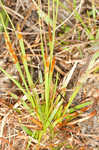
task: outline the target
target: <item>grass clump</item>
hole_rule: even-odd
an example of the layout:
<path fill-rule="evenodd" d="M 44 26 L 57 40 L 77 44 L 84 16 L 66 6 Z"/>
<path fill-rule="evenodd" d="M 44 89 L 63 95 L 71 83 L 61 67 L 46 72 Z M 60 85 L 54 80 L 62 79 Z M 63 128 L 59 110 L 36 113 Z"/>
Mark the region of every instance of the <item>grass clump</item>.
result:
<path fill-rule="evenodd" d="M 0 17 L 4 30 L 4 35 L 6 46 L 16 67 L 20 77 L 22 81 L 22 83 L 21 83 L 15 79 L 9 74 L 1 67 L 0 68 L 1 71 L 12 81 L 13 81 L 18 88 L 21 92 L 22 96 L 22 98 L 20 98 L 21 104 L 28 112 L 31 117 L 31 122 L 35 125 L 34 129 L 28 127 L 28 125 L 24 125 L 21 118 L 19 118 L 19 121 L 20 125 L 25 132 L 31 137 L 31 142 L 33 137 L 38 144 L 40 144 L 46 135 L 47 138 L 47 134 L 53 139 L 56 134 L 56 130 L 60 128 L 64 120 L 67 121 L 65 125 L 72 124 L 72 120 L 76 118 L 77 118 L 78 114 L 76 112 L 77 110 L 81 110 L 85 107 L 93 103 L 90 101 L 85 102 L 76 106 L 72 106 L 73 101 L 80 90 L 83 86 L 83 83 L 85 83 L 94 65 L 95 60 L 99 57 L 99 52 L 94 53 L 88 65 L 87 69 L 85 69 L 85 73 L 81 76 L 75 88 L 66 105 L 64 105 L 64 100 L 62 96 L 60 95 L 66 96 L 66 92 L 62 89 L 66 89 L 68 84 L 75 69 L 77 65 L 77 61 L 74 65 L 68 74 L 68 75 L 61 87 L 61 93 L 56 92 L 58 91 L 59 74 L 57 72 L 56 78 L 53 78 L 53 76 L 55 64 L 56 59 L 54 55 L 55 37 L 57 21 L 59 0 L 53 1 L 53 19 L 51 20 L 50 9 L 50 0 L 48 0 L 48 13 L 47 18 L 40 7 L 36 4 L 38 10 L 39 18 L 40 33 L 41 45 L 41 52 L 44 68 L 44 76 L 42 79 L 42 71 L 40 75 L 41 76 L 39 76 L 43 85 L 44 93 L 43 91 L 40 95 L 37 91 L 37 89 L 35 83 L 34 83 L 28 66 L 26 53 L 25 48 L 24 39 L 21 33 L 20 25 L 18 24 L 17 28 L 17 32 L 16 30 L 2 3 L 1 3 L 3 10 L 7 16 L 8 19 L 12 27 L 15 32 L 16 37 L 19 42 L 20 50 L 20 58 L 22 62 L 25 74 L 24 72 L 23 74 L 23 70 L 20 64 L 19 58 L 16 54 L 15 50 L 13 48 L 12 44 L 6 25 L 5 25 L 3 16 L 0 13 Z M 89 30 L 83 22 L 83 21 L 77 11 L 75 11 L 75 15 L 85 29 L 86 33 L 89 37 L 90 40 L 94 40 L 94 38 Z M 46 41 L 46 38 L 44 33 L 42 32 L 44 27 L 43 26 L 45 21 L 47 25 L 49 41 Z M 18 100 L 18 96 L 14 93 L 10 93 L 12 97 Z M 17 109 L 13 108 L 18 112 L 22 112 L 17 108 Z M 93 10 L 93 15 L 95 18 L 95 13 Z M 74 6 L 76 7 L 75 0 L 74 2 Z M 83 113 L 83 110 L 82 112 L 79 113 Z"/>

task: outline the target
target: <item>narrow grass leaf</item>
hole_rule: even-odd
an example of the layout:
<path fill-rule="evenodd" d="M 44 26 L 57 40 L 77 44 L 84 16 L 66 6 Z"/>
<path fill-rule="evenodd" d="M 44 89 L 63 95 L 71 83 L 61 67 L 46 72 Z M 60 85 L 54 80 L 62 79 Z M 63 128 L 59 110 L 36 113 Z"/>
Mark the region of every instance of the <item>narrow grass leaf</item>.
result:
<path fill-rule="evenodd" d="M 81 84 L 77 86 L 70 98 L 68 103 L 64 109 L 64 111 L 63 115 L 67 114 L 65 113 L 68 112 L 68 109 L 72 103 L 77 94 L 81 88 L 82 86 L 82 84 Z"/>
<path fill-rule="evenodd" d="M 28 133 L 26 134 L 32 137 L 33 136 L 33 132 L 29 129 L 26 127 L 22 125 L 21 128 L 22 126 L 23 131 L 25 131 L 25 133 Z"/>
<path fill-rule="evenodd" d="M 63 101 L 61 100 L 56 106 L 48 119 L 46 125 L 46 127 L 47 129 L 50 124 L 51 126 L 51 123 L 54 118 L 54 117 L 56 114 L 61 105 L 62 105 Z"/>
<path fill-rule="evenodd" d="M 18 37 L 21 50 L 22 56 L 21 55 L 23 62 L 23 63 L 27 77 L 27 78 L 30 88 L 33 88 L 34 87 L 32 79 L 30 73 L 28 69 L 27 61 L 25 56 L 26 56 L 24 44 L 22 35 L 20 39 L 19 37 L 19 33 L 18 36 Z M 20 33 L 20 27 L 18 25 L 18 29 Z"/>
<path fill-rule="evenodd" d="M 75 107 L 69 109 L 69 113 L 73 113 L 75 111 L 87 106 L 92 104 L 93 102 L 92 101 L 88 101 L 88 102 L 83 103 L 75 106 Z"/>
<path fill-rule="evenodd" d="M 2 16 L 4 23 L 7 29 L 8 26 L 8 22 L 9 23 L 8 19 L 4 10 L 2 10 L 4 9 L 0 10 L 0 15 Z M 3 27 L 2 23 L 0 19 L 0 32 L 3 32 L 4 30 L 4 25 Z"/>
<path fill-rule="evenodd" d="M 0 69 L 10 80 L 14 82 L 17 87 L 22 91 L 25 96 L 26 94 L 27 99 L 30 100 L 31 103 L 33 107 L 35 106 L 33 102 L 33 100 L 31 96 L 31 95 L 28 94 L 25 90 L 20 84 L 17 80 L 16 80 L 9 74 L 3 69 L 0 67 Z"/>

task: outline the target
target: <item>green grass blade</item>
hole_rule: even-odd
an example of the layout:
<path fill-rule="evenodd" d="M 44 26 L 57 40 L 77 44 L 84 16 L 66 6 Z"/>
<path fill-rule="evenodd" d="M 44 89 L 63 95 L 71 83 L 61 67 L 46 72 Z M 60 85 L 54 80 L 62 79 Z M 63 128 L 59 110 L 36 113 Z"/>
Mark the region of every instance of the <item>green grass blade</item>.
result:
<path fill-rule="evenodd" d="M 10 80 L 14 82 L 17 87 L 22 91 L 25 96 L 26 94 L 27 99 L 30 100 L 31 103 L 34 108 L 35 106 L 33 100 L 31 96 L 31 94 L 27 93 L 23 87 L 22 87 L 18 81 L 17 81 L 10 75 L 3 69 L 0 67 L 0 69 Z"/>
<path fill-rule="evenodd" d="M 48 119 L 46 123 L 46 126 L 44 127 L 48 128 L 48 127 L 51 123 L 54 118 L 54 117 L 56 114 L 61 105 L 62 105 L 63 101 L 61 100 L 56 106 Z"/>
<path fill-rule="evenodd" d="M 82 84 L 81 84 L 77 86 L 70 98 L 68 103 L 64 109 L 64 111 L 63 115 L 67 114 L 65 113 L 68 112 L 68 109 L 72 103 L 74 99 L 78 93 L 82 86 Z"/>
<path fill-rule="evenodd" d="M 0 0 L 0 4 L 6 15 L 8 20 L 10 23 L 14 31 L 16 31 L 14 26 L 6 10 L 1 0 Z"/>
<path fill-rule="evenodd" d="M 23 39 L 20 39 L 19 42 L 22 54 L 21 58 L 22 57 L 24 67 L 26 74 L 29 86 L 31 87 L 29 88 L 33 88 L 34 87 L 32 79 L 29 71 L 28 68 L 26 57 L 24 44 Z"/>
<path fill-rule="evenodd" d="M 93 102 L 91 101 L 89 101 L 84 103 L 74 106 L 76 107 L 70 108 L 69 113 L 73 113 L 75 111 L 87 106 L 93 104 Z"/>
<path fill-rule="evenodd" d="M 28 91 L 29 91 L 28 86 L 26 82 L 23 74 L 19 63 L 20 62 L 16 62 L 16 67 L 22 79 L 25 86 L 27 90 Z M 4 30 L 7 36 L 8 40 L 7 43 L 9 41 L 10 43 L 10 39 L 5 25 L 1 14 L 0 13 L 0 17 L 4 28 Z M 9 50 L 9 47 L 8 48 Z M 11 53 L 10 54 L 11 56 Z M 14 58 L 13 57 L 13 59 L 14 59 Z"/>
<path fill-rule="evenodd" d="M 9 22 L 5 12 L 6 11 L 2 10 L 1 9 L 0 14 L 2 17 L 4 21 L 4 23 L 7 29 L 7 27 Z M 2 21 L 0 19 L 0 32 L 3 32 L 4 28 L 3 24 L 2 26 Z"/>

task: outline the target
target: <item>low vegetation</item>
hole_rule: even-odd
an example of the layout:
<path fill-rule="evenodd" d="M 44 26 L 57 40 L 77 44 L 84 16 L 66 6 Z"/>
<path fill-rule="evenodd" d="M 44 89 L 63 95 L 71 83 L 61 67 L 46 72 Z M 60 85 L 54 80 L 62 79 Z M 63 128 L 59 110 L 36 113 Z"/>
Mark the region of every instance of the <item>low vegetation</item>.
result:
<path fill-rule="evenodd" d="M 87 83 L 89 79 L 98 79 L 99 65 L 99 39 L 98 16 L 99 12 L 95 1 L 90 2 L 90 8 L 83 10 L 83 7 L 87 5 L 77 1 L 73 0 L 72 3 L 68 0 L 63 2 L 56 0 L 46 2 L 36 1 L 32 0 L 28 12 L 21 24 L 20 19 L 16 22 L 10 14 L 7 6 L 6 8 L 4 3 L 0 2 L 1 9 L 0 18 L 1 25 L 0 30 L 2 33 L 6 50 L 9 54 L 9 57 L 16 71 L 16 77 L 5 69 L 1 64 L 0 70 L 11 82 L 15 89 L 13 90 L 9 89 L 4 91 L 6 94 L 5 98 L 1 99 L 1 103 L 6 113 L 1 120 L 1 129 L 0 133 L 1 149 L 17 149 L 14 147 L 18 147 L 17 140 L 22 139 L 25 141 L 23 149 L 40 149 L 38 150 L 49 149 L 55 150 L 62 149 L 84 149 L 88 148 L 81 138 L 80 134 L 81 130 L 79 124 L 95 116 L 97 114 L 95 109 L 91 110 L 91 109 L 95 103 L 98 96 L 96 96 L 93 102 L 90 97 L 81 91 L 87 87 Z M 36 12 L 36 27 L 39 31 L 35 31 L 34 41 L 29 36 L 25 36 L 25 31 L 24 27 L 28 21 L 28 18 L 33 14 L 32 10 Z M 61 10 L 66 13 L 67 12 L 68 16 L 65 20 L 60 16 Z M 14 130 L 11 131 L 11 126 L 14 126 Z M 21 141 L 21 146 L 23 145 L 23 141 Z M 43 2 L 44 4 L 47 7 L 43 7 Z M 8 127 L 5 125 L 9 122 Z M 78 135 L 79 139 L 75 139 Z M 6 122 L 6 119 L 11 120 Z M 81 94 L 80 98 L 77 97 Z M 68 7 L 64 5 L 66 3 Z M 7 127 L 7 133 L 5 130 Z M 97 87 L 96 90 L 98 92 Z"/>

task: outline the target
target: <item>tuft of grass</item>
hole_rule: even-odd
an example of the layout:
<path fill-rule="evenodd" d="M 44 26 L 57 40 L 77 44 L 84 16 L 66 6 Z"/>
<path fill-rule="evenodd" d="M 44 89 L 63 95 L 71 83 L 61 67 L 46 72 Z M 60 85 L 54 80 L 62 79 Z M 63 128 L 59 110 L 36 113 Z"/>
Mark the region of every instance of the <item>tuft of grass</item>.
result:
<path fill-rule="evenodd" d="M 21 35 L 20 25 L 17 26 L 17 33 L 15 28 L 2 3 L 1 3 L 3 10 L 7 16 L 8 19 L 11 25 L 15 32 L 16 38 L 18 39 L 20 48 L 20 57 L 22 61 L 25 73 L 25 75 L 24 75 L 18 58 L 14 49 L 13 48 L 11 40 L 5 24 L 3 18 L 3 17 L 0 13 L 0 18 L 5 32 L 4 34 L 6 46 L 16 67 L 22 81 L 22 84 L 5 71 L 1 66 L 0 69 L 10 80 L 12 80 L 21 92 L 23 96 L 21 99 L 21 103 L 23 106 L 28 112 L 32 117 L 31 121 L 34 124 L 38 127 L 33 130 L 28 127 L 28 126 L 23 124 L 21 118 L 19 118 L 19 123 L 22 128 L 28 135 L 36 140 L 40 143 L 43 137 L 43 135 L 47 135 L 48 133 L 53 131 L 52 135 L 54 132 L 55 127 L 59 125 L 63 120 L 67 120 L 67 122 L 71 121 L 76 117 L 71 114 L 91 104 L 93 103 L 89 101 L 88 101 L 71 108 L 70 108 L 73 102 L 73 101 L 80 90 L 83 86 L 83 83 L 85 83 L 89 75 L 91 70 L 94 66 L 94 64 L 96 60 L 99 56 L 99 52 L 97 51 L 92 57 L 85 72 L 81 77 L 68 101 L 67 105 L 65 107 L 64 105 L 64 101 L 60 94 L 57 94 L 58 86 L 58 80 L 59 78 L 57 73 L 56 79 L 53 83 L 53 75 L 55 63 L 54 48 L 55 42 L 55 38 L 57 19 L 58 12 L 59 0 L 53 1 L 53 18 L 51 22 L 50 9 L 49 11 L 50 4 L 50 0 L 48 0 L 48 16 L 46 19 L 46 16 L 43 12 L 41 8 L 36 3 L 36 5 L 38 9 L 40 30 L 41 46 L 41 53 L 44 66 L 44 77 L 42 77 L 42 73 L 40 71 L 39 78 L 40 76 L 40 81 L 43 82 L 44 87 L 44 92 L 40 96 L 37 91 L 36 86 L 33 82 L 29 69 L 26 56 L 24 40 L 22 34 Z M 81 22 L 82 26 L 85 28 L 86 32 L 89 37 L 89 39 L 94 39 L 93 35 L 91 33 L 84 23 L 77 11 L 75 11 L 75 15 L 77 19 Z M 44 39 L 44 35 L 42 32 L 44 21 L 48 24 L 49 47 L 47 47 L 46 40 Z M 76 63 L 70 71 L 65 81 L 62 85 L 62 89 L 66 89 L 69 82 L 74 71 L 76 67 L 77 63 Z M 17 94 L 11 93 L 11 96 L 15 98 L 15 99 L 19 99 L 18 98 Z M 65 92 L 63 90 L 61 94 L 65 96 Z M 94 11 L 93 13 L 94 17 L 95 17 Z M 73 5 L 76 7 L 76 4 Z M 75 0 L 74 3 L 76 2 Z M 49 53 L 48 51 L 49 48 Z"/>

